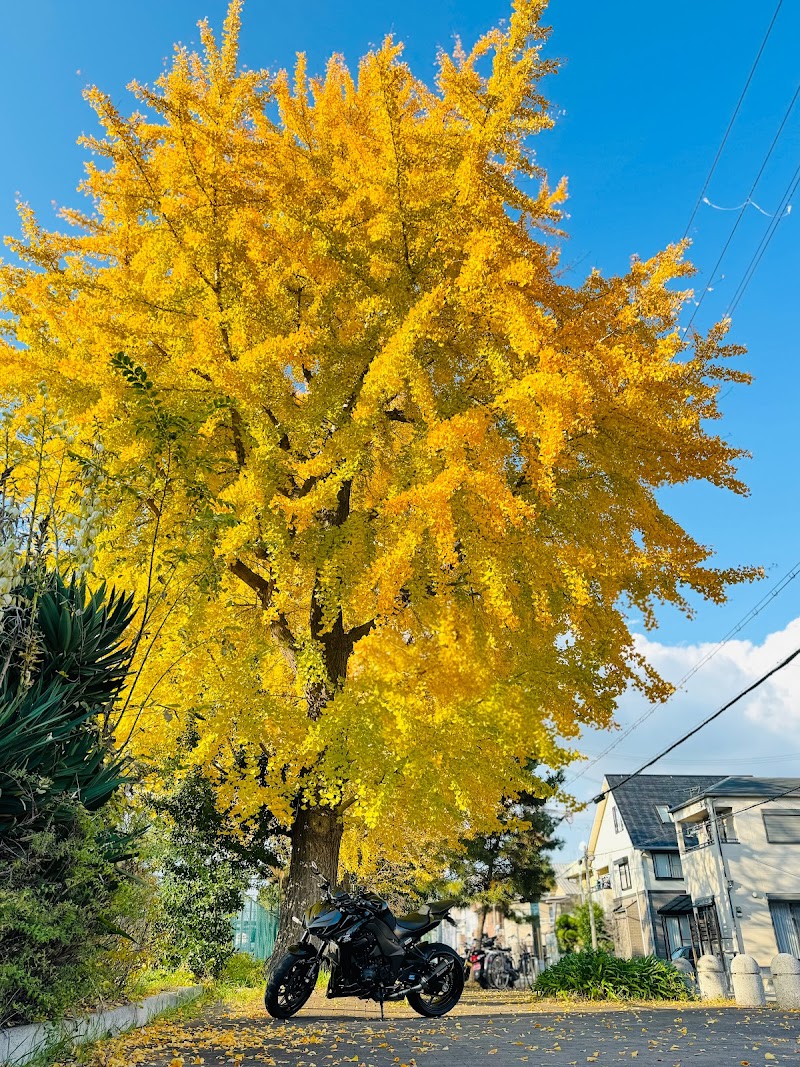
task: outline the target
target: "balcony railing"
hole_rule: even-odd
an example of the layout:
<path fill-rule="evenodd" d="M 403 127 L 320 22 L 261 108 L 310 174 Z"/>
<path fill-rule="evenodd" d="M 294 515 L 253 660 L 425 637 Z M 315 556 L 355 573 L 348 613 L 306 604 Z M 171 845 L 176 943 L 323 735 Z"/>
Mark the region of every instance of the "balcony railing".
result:
<path fill-rule="evenodd" d="M 683 841 L 685 853 L 691 852 L 709 846 L 713 843 L 713 839 L 709 822 L 703 822 L 692 824 L 682 824 L 682 831 Z"/>

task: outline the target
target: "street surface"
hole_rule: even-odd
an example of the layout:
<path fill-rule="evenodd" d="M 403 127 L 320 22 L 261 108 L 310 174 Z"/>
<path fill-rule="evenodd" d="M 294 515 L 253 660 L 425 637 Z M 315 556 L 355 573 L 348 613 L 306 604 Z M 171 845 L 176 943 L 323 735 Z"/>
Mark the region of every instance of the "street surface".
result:
<path fill-rule="evenodd" d="M 175 1067 L 203 1064 L 207 1067 L 261 1067 L 334 1067 L 350 1063 L 363 1067 L 452 1067 L 487 1062 L 488 1067 L 517 1067 L 520 1063 L 548 1067 L 579 1067 L 596 1063 L 600 1067 L 656 1067 L 779 1067 L 800 1065 L 800 1012 L 785 1012 L 772 1007 L 760 1010 L 682 1005 L 663 1008 L 543 1007 L 521 993 L 487 993 L 468 990 L 457 1010 L 439 1021 L 417 1017 L 405 1004 L 389 1006 L 383 1023 L 375 1006 L 357 1001 L 327 1001 L 318 994 L 291 1024 L 270 1020 L 256 999 L 234 1007 L 216 1007 L 189 1021 L 166 1020 L 117 1041 L 99 1046 L 91 1066 L 121 1067 L 136 1064 Z"/>

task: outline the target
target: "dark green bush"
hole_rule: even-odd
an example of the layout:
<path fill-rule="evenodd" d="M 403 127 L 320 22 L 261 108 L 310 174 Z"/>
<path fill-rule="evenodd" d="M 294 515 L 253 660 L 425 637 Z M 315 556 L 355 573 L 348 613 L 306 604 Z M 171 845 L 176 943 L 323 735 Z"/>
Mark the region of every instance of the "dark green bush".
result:
<path fill-rule="evenodd" d="M 0 1024 L 50 1019 L 108 991 L 110 968 L 101 964 L 110 947 L 122 940 L 115 900 L 121 876 L 118 864 L 131 855 L 132 835 L 118 830 L 100 811 L 129 776 L 128 762 L 113 751 L 113 702 L 124 682 L 131 652 L 123 637 L 133 615 L 131 600 L 100 589 L 91 595 L 83 581 L 66 580 L 45 565 L 43 548 L 33 563 L 21 565 L 13 591 L 0 599 Z"/>
<path fill-rule="evenodd" d="M 196 978 L 223 978 L 228 962 L 234 954 L 232 919 L 242 906 L 246 889 L 254 877 L 268 876 L 278 862 L 272 847 L 272 820 L 269 816 L 246 827 L 236 821 L 235 812 L 219 810 L 214 785 L 198 771 L 186 774 L 172 793 L 152 800 L 157 817 L 151 830 L 160 878 L 155 924 L 156 949 L 163 964 L 169 967 L 188 967 Z"/>
<path fill-rule="evenodd" d="M 590 947 L 592 942 L 591 933 L 591 922 L 588 903 L 584 903 L 571 912 L 559 916 L 556 921 L 556 935 L 560 950 L 565 953 L 574 952 Z M 606 929 L 604 911 L 598 903 L 593 904 L 598 949 L 610 952 L 613 948 L 613 943 Z"/>
<path fill-rule="evenodd" d="M 556 964 L 540 974 L 535 985 L 536 992 L 546 996 L 568 996 L 592 1000 L 689 1000 L 691 996 L 682 976 L 671 963 L 650 956 L 620 959 L 605 951 L 585 951 L 567 954 Z"/>
<path fill-rule="evenodd" d="M 111 903 L 119 875 L 105 857 L 93 819 L 76 807 L 70 827 L 61 819 L 51 827 L 32 832 L 17 853 L 6 847 L 0 857 L 0 1025 L 56 1018 L 66 1010 L 99 992 L 103 979 L 98 966 L 103 949 L 111 939 L 109 915 L 114 913 Z"/>

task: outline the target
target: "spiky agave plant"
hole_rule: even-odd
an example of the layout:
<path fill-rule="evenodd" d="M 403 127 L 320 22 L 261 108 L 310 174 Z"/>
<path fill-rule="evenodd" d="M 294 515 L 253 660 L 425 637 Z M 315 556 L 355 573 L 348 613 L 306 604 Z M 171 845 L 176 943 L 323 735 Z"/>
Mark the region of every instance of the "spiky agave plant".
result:
<path fill-rule="evenodd" d="M 123 685 L 130 660 L 130 644 L 124 637 L 134 613 L 132 598 L 101 586 L 90 594 L 83 580 L 66 580 L 54 569 L 32 578 L 24 580 L 0 609 L 0 835 L 8 835 L 19 829 L 35 830 L 45 818 L 49 821 L 70 818 L 76 801 L 89 811 L 100 809 L 128 776 L 127 760 L 113 752 L 111 742 L 100 727 L 100 717 L 109 709 Z"/>

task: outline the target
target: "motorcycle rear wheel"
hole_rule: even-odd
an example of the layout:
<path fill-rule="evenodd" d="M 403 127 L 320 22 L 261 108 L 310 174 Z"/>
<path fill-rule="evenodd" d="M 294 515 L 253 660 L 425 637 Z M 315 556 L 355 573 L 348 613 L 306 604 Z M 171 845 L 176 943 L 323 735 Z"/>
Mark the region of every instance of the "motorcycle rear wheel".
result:
<path fill-rule="evenodd" d="M 288 1019 L 297 1013 L 307 1002 L 314 990 L 319 969 L 319 961 L 315 958 L 310 958 L 287 953 L 276 965 L 270 976 L 265 993 L 265 1006 L 269 1014 L 275 1019 Z"/>
<path fill-rule="evenodd" d="M 453 949 L 440 943 L 419 946 L 427 958 L 427 971 L 447 962 L 449 965 L 442 975 L 432 981 L 429 988 L 409 993 L 406 1000 L 414 1011 L 425 1017 L 438 1017 L 447 1014 L 459 1002 L 464 986 L 464 972 L 463 961 Z"/>

